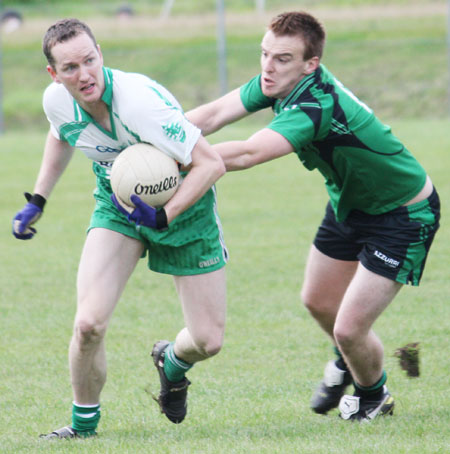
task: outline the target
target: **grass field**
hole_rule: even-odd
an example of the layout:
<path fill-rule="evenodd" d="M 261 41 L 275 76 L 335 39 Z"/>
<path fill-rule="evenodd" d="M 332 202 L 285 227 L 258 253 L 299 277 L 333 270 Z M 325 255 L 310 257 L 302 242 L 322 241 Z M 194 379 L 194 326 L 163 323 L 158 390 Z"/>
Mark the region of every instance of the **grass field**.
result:
<path fill-rule="evenodd" d="M 348 5 L 358 6 L 359 0 L 345 2 L 347 9 L 330 10 L 338 1 L 320 2 L 321 14 L 330 30 L 326 64 L 386 120 L 428 171 L 440 193 L 442 204 L 441 228 L 432 249 L 420 288 L 406 287 L 376 323 L 376 330 L 384 342 L 389 387 L 397 402 L 395 415 L 366 425 L 350 424 L 338 419 L 336 410 L 324 418 L 309 411 L 309 399 L 331 354 L 329 344 L 298 298 L 306 255 L 327 200 L 320 174 L 307 172 L 293 155 L 245 172 L 228 174 L 218 182 L 219 208 L 231 257 L 228 267 L 228 320 L 224 350 L 216 357 L 192 369 L 188 416 L 181 426 L 174 425 L 161 415 L 149 392 L 158 393 L 158 378 L 149 354 L 152 343 L 161 338 L 173 339 L 182 325 L 181 312 L 170 277 L 148 272 L 143 260 L 132 277 L 113 318 L 107 337 L 109 376 L 102 397 L 102 415 L 99 438 L 80 441 L 40 443 L 37 435 L 70 423 L 71 396 L 67 352 L 75 309 L 75 283 L 77 266 L 93 204 L 94 177 L 88 161 L 78 152 L 48 203 L 34 240 L 20 243 L 10 233 L 12 215 L 24 205 L 23 191 L 32 189 L 45 140 L 45 120 L 40 108 L 41 92 L 49 81 L 39 49 L 42 33 L 53 18 L 39 16 L 39 2 L 28 1 L 33 16 L 19 35 L 3 36 L 6 134 L 0 135 L 0 192 L 3 196 L 0 209 L 0 453 L 181 454 L 350 454 L 446 454 L 450 452 L 448 429 L 450 425 L 450 362 L 447 354 L 449 334 L 450 203 L 448 111 L 446 101 L 445 16 L 429 12 L 440 2 L 412 2 L 424 6 L 423 15 L 412 14 L 411 2 L 369 2 L 385 10 L 377 16 L 349 14 Z M 91 19 L 100 33 L 102 48 L 109 65 L 148 73 L 172 89 L 187 108 L 216 95 L 214 20 L 190 18 L 196 26 L 179 32 L 180 22 L 163 25 L 151 19 L 121 29 L 112 19 L 96 16 Z M 257 70 L 257 55 L 264 18 L 254 18 L 250 27 L 242 26 L 253 17 L 244 11 L 229 18 L 229 85 L 242 83 Z M 420 342 L 421 377 L 409 379 L 400 368 L 394 351 L 414 340 Z M 246 137 L 264 124 L 259 116 L 210 137 L 212 142 Z M 394 3 L 402 14 L 390 15 Z M 313 9 L 319 2 L 304 2 Z M 86 17 L 94 11 L 82 8 Z M 91 2 L 92 7 L 108 2 Z M 70 8 L 70 1 L 59 2 Z"/>
<path fill-rule="evenodd" d="M 385 344 L 389 386 L 397 401 L 396 415 L 367 425 L 349 424 L 339 420 L 336 411 L 326 417 L 314 415 L 308 408 L 310 396 L 331 353 L 327 342 L 298 299 L 306 253 L 326 199 L 320 176 L 305 171 L 291 156 L 246 172 L 227 174 L 218 184 L 220 209 L 231 257 L 228 267 L 229 307 L 226 341 L 222 354 L 194 368 L 189 375 L 193 383 L 190 392 L 188 419 L 177 427 L 164 418 L 146 390 L 158 391 L 158 379 L 148 355 L 152 343 L 159 338 L 173 338 L 183 322 L 170 278 L 148 272 L 143 261 L 134 274 L 116 312 L 107 337 L 109 376 L 102 398 L 103 412 L 99 437 L 95 440 L 55 443 L 38 442 L 36 435 L 69 422 L 71 398 L 67 360 L 67 349 L 75 307 L 74 287 L 77 264 L 93 202 L 90 191 L 94 183 L 87 160 L 78 153 L 51 199 L 38 226 L 38 235 L 30 242 L 17 242 L 10 233 L 10 219 L 23 202 L 20 191 L 29 188 L 39 162 L 44 133 L 7 134 L 0 138 L 2 193 L 7 195 L 0 206 L 1 278 L 0 330 L 3 339 L 0 348 L 0 452 L 7 454 L 50 453 L 307 453 L 448 453 L 449 399 L 448 393 L 450 366 L 446 349 L 449 335 L 448 278 L 450 252 L 448 218 L 450 184 L 448 178 L 450 140 L 446 121 L 408 121 L 394 123 L 394 131 L 401 136 L 425 165 L 443 197 L 443 224 L 433 248 L 421 287 L 404 289 L 375 326 Z M 413 341 L 421 342 L 421 377 L 407 378 L 393 355 L 396 348 Z M 212 140 L 246 136 L 252 130 L 235 126 Z"/>
<path fill-rule="evenodd" d="M 206 101 L 214 99 L 219 93 L 216 47 L 216 17 L 209 11 L 195 15 L 174 15 L 171 20 L 163 21 L 145 11 L 129 21 L 122 22 L 110 15 L 90 15 L 90 7 L 108 2 L 88 2 L 81 0 L 79 9 L 62 13 L 56 5 L 46 16 L 27 16 L 22 28 L 2 37 L 4 111 L 6 130 L 46 126 L 46 120 L 42 114 L 41 99 L 43 90 L 50 83 L 41 49 L 42 37 L 49 25 L 61 17 L 76 15 L 91 25 L 102 48 L 106 65 L 143 73 L 161 82 L 176 95 L 186 110 Z M 447 66 L 445 1 L 387 2 L 365 2 L 368 6 L 350 6 L 359 2 L 345 1 L 339 8 L 337 0 L 309 2 L 309 8 L 327 27 L 328 41 L 323 61 L 327 67 L 380 115 L 384 118 L 434 118 L 448 115 L 448 71 Z M 241 11 L 231 8 L 226 12 L 228 87 L 233 88 L 242 84 L 259 71 L 260 40 L 270 18 L 275 14 L 293 7 L 293 2 L 285 2 L 286 7 L 268 8 L 277 2 L 267 1 L 268 9 L 267 14 L 259 16 L 247 8 Z M 60 5 L 71 4 L 64 1 Z"/>

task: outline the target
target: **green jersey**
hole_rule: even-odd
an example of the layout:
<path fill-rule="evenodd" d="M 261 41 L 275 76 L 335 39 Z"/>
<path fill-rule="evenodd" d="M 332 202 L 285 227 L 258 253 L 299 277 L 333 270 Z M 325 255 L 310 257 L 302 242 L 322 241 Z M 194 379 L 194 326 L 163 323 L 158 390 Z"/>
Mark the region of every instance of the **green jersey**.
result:
<path fill-rule="evenodd" d="M 394 209 L 402 205 L 417 195 L 426 182 L 426 174 L 423 168 L 401 142 L 393 134 L 390 127 L 380 122 L 370 109 L 336 79 L 324 66 L 320 65 L 314 73 L 302 79 L 285 99 L 268 98 L 262 93 L 259 74 L 240 88 L 241 99 L 247 111 L 253 112 L 270 106 L 276 115 L 268 127 L 285 137 L 292 145 L 301 162 L 309 170 L 318 169 L 324 177 L 330 200 L 338 221 L 343 221 L 351 210 L 357 209 L 370 214 L 380 214 Z"/>

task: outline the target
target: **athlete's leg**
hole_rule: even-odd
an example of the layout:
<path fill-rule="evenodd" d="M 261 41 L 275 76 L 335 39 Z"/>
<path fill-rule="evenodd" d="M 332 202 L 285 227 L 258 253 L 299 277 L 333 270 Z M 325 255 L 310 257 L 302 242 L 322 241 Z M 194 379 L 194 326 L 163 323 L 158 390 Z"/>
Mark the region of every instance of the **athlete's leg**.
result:
<path fill-rule="evenodd" d="M 177 335 L 174 347 L 174 351 L 177 357 L 190 364 L 203 360 L 219 352 L 223 343 L 226 314 L 226 284 L 225 267 L 209 273 L 190 276 L 175 276 L 175 285 L 182 304 L 186 327 Z"/>
<path fill-rule="evenodd" d="M 374 322 L 392 300 L 403 285 L 370 271 L 360 264 L 345 294 L 338 312 L 334 326 L 334 337 L 339 349 L 342 353 L 356 383 L 364 387 L 370 387 L 379 380 L 383 373 L 383 348 L 380 341 L 371 328 Z"/>
<path fill-rule="evenodd" d="M 101 228 L 95 228 L 88 233 L 83 250 L 78 271 L 77 286 L 78 300 L 73 335 L 69 350 L 69 360 L 74 399 L 77 404 L 84 405 L 98 404 L 101 391 L 106 380 L 106 363 L 104 341 L 104 337 L 109 320 L 123 290 L 143 251 L 143 244 L 137 240 L 113 231 Z"/>
<path fill-rule="evenodd" d="M 303 302 L 320 326 L 331 338 L 336 347 L 336 343 L 333 336 L 334 324 L 342 299 L 349 284 L 354 275 L 358 262 L 338 260 L 325 255 L 312 245 L 306 266 L 304 283 L 301 294 Z M 314 412 L 323 414 L 338 406 L 339 402 L 351 380 L 351 376 L 345 363 L 339 352 L 337 351 L 337 359 L 329 361 L 326 365 L 323 378 L 313 394 L 310 404 Z"/>
<path fill-rule="evenodd" d="M 357 268 L 358 261 L 349 261 L 337 260 L 327 256 L 321 252 L 312 244 L 306 266 L 304 281 L 301 293 L 301 297 L 304 304 L 323 330 L 334 340 L 333 332 L 335 320 L 342 300 L 347 288 L 353 277 Z"/>
<path fill-rule="evenodd" d="M 225 268 L 205 274 L 186 276 L 174 276 L 175 285 L 182 305 L 186 327 L 182 329 L 176 338 L 175 343 L 171 344 L 167 341 L 159 341 L 153 347 L 152 356 L 160 377 L 161 390 L 157 399 L 163 413 L 174 423 L 179 423 L 183 421 L 187 412 L 187 390 L 190 383 L 185 374 L 194 363 L 205 359 L 218 353 L 223 343 L 226 313 L 226 289 Z"/>

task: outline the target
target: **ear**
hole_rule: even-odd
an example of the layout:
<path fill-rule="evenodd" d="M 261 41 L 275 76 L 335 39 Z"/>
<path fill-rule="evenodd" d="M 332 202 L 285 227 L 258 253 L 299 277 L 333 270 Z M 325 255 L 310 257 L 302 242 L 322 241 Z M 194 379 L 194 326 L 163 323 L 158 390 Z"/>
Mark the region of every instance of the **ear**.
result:
<path fill-rule="evenodd" d="M 316 57 L 313 57 L 306 62 L 305 73 L 305 75 L 307 75 L 311 74 L 319 67 L 320 61 L 319 57 L 315 56 Z"/>
<path fill-rule="evenodd" d="M 101 45 L 97 44 L 97 50 L 101 60 L 103 66 L 103 57 L 100 46 Z"/>
<path fill-rule="evenodd" d="M 50 75 L 54 82 L 58 83 L 62 83 L 61 82 L 58 77 L 55 70 L 51 65 L 47 65 L 47 71 Z"/>

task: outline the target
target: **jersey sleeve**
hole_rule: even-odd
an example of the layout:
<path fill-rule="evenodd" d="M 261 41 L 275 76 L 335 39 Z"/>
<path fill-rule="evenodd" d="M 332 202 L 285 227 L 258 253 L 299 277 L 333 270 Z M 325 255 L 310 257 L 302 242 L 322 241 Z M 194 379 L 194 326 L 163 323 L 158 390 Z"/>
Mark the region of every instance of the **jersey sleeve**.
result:
<path fill-rule="evenodd" d="M 45 89 L 43 96 L 43 110 L 50 124 L 50 132 L 57 140 L 65 140 L 60 133 L 60 128 L 64 121 L 65 102 L 71 105 L 73 102 L 67 92 L 62 85 L 52 83 Z"/>
<path fill-rule="evenodd" d="M 261 79 L 261 74 L 253 78 L 247 83 L 240 87 L 240 94 L 241 100 L 245 108 L 249 112 L 255 112 L 262 109 L 273 106 L 275 102 L 275 99 L 266 96 L 262 93 L 260 81 Z"/>
<path fill-rule="evenodd" d="M 201 134 L 201 130 L 188 121 L 175 98 L 159 84 L 151 83 L 141 87 L 139 95 L 134 97 L 134 101 L 127 103 L 130 107 L 126 116 L 130 130 L 137 131 L 140 141 L 149 143 L 164 152 L 183 165 L 188 165 L 192 162 L 191 154 Z"/>
<path fill-rule="evenodd" d="M 314 140 L 316 128 L 314 123 L 309 115 L 308 115 L 297 106 L 288 110 L 284 110 L 277 115 L 267 127 L 277 132 L 287 139 L 291 143 L 295 150 L 299 150 L 304 146 Z"/>

